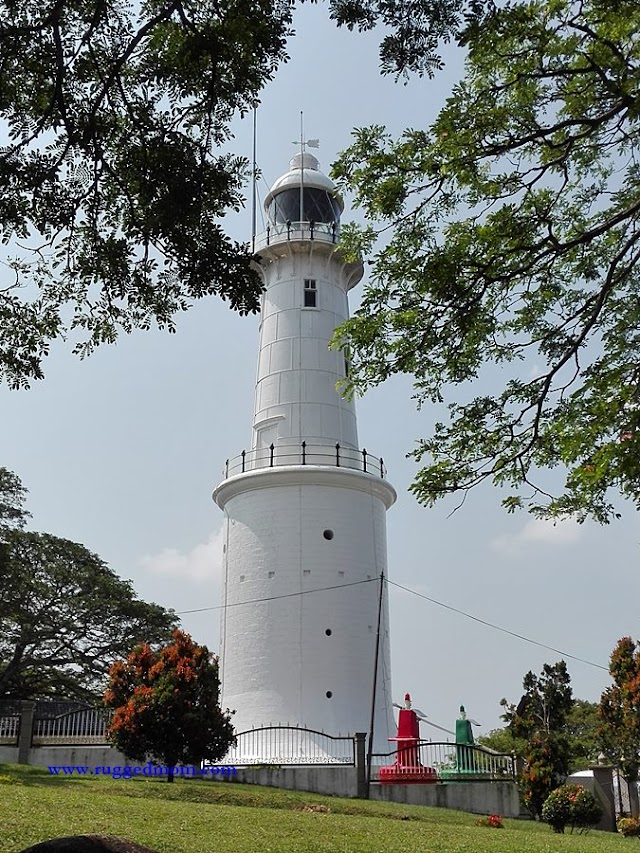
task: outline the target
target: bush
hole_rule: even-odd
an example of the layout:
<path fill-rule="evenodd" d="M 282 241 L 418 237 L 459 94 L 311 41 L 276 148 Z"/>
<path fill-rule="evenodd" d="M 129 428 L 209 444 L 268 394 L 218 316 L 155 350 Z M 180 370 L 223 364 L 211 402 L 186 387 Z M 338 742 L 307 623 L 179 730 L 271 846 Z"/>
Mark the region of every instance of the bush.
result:
<path fill-rule="evenodd" d="M 640 837 L 640 820 L 629 817 L 621 817 L 617 823 L 617 830 L 625 837 Z"/>
<path fill-rule="evenodd" d="M 571 828 L 571 832 L 575 828 L 583 830 L 599 822 L 602 815 L 602 809 L 591 793 L 582 786 L 574 784 L 566 784 L 553 791 L 545 800 L 542 810 L 542 819 L 551 825 L 555 832 L 562 833 L 568 824 Z"/>

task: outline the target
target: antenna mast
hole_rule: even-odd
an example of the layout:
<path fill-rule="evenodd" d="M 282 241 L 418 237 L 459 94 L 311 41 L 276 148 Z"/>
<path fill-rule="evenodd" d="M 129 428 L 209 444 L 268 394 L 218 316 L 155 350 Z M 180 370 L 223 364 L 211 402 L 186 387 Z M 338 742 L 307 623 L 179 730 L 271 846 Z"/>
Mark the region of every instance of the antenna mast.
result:
<path fill-rule="evenodd" d="M 305 145 L 304 141 L 303 120 L 303 110 L 300 113 L 300 134 L 301 170 L 300 193 L 300 231 L 303 232 L 304 212 L 304 149 Z"/>
<path fill-rule="evenodd" d="M 257 181 L 257 166 L 256 161 L 257 157 L 256 153 L 257 145 L 257 107 L 254 102 L 253 111 L 253 134 L 252 157 L 252 223 L 251 227 L 252 243 L 252 254 L 255 254 L 256 228 L 256 203 Z"/>

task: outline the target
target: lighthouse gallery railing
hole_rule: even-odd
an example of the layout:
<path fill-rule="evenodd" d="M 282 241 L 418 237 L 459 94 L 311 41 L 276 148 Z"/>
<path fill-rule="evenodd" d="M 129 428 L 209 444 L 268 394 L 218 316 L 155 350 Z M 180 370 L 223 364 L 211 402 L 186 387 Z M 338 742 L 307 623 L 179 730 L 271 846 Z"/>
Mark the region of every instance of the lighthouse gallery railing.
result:
<path fill-rule="evenodd" d="M 315 241 L 325 243 L 337 244 L 339 240 L 340 227 L 338 222 L 325 223 L 310 221 L 290 221 L 283 223 L 270 224 L 267 229 L 256 237 L 255 247 L 256 251 L 269 246 L 284 242 L 301 241 Z"/>
<path fill-rule="evenodd" d="M 258 765 L 291 765 L 295 766 L 316 765 L 355 765 L 356 753 L 355 737 L 351 735 L 341 736 L 334 736 L 327 733 L 298 726 L 265 726 L 241 732 L 236 735 L 236 746 L 231 748 L 223 760 L 211 764 L 228 764 L 236 766 Z"/>
<path fill-rule="evenodd" d="M 363 472 L 386 479 L 386 469 L 383 458 L 368 453 L 366 449 L 361 450 L 350 447 L 344 447 L 337 443 L 333 445 L 310 444 L 304 441 L 299 444 L 272 444 L 268 447 L 249 450 L 243 450 L 241 454 L 226 461 L 223 473 L 225 479 L 233 475 L 266 468 L 290 465 L 314 465 L 340 467 Z"/>

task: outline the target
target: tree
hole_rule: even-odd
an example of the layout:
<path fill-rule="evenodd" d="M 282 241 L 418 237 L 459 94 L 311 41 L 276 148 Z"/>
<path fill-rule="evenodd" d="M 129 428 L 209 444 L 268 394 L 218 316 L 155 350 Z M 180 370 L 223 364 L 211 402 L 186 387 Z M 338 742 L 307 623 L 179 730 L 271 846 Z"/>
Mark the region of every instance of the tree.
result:
<path fill-rule="evenodd" d="M 524 756 L 527 746 L 527 739 L 515 737 L 509 727 L 494 729 L 483 735 L 477 737 L 477 743 L 482 746 L 502 754 L 510 754 L 520 758 Z"/>
<path fill-rule="evenodd" d="M 379 231 L 392 236 L 374 258 L 361 309 L 338 332 L 335 343 L 352 353 L 346 392 L 361 392 L 398 372 L 413 376 L 418 403 L 438 405 L 445 416 L 411 454 L 422 465 L 411 489 L 425 506 L 451 493 L 461 498 L 485 480 L 510 490 L 502 503 L 511 511 L 524 506 L 537 515 L 608 521 L 616 515 L 610 489 L 640 505 L 640 346 L 639 319 L 640 195 L 639 166 L 640 8 L 634 0 L 517 0 L 492 9 L 478 3 L 481 20 L 461 29 L 458 19 L 467 4 L 415 2 L 418 30 L 433 10 L 434 33 L 443 7 L 453 12 L 443 25 L 449 36 L 458 34 L 467 46 L 465 75 L 429 129 L 408 129 L 399 140 L 379 126 L 359 129 L 334 168 L 334 176 L 354 192 L 370 223 L 364 228 L 353 228 L 345 234 L 350 251 L 369 253 Z M 352 6 L 368 21 L 380 20 L 385 4 L 365 0 Z M 549 485 L 540 472 L 559 465 L 566 468 L 564 487 Z M 402 69 L 402 26 L 398 23 L 395 69 Z M 415 70 L 419 58 L 404 66 Z"/>
<path fill-rule="evenodd" d="M 620 767 L 623 776 L 629 784 L 630 805 L 633 817 L 639 817 L 639 808 L 637 782 L 640 776 L 640 646 L 628 636 L 619 640 L 611 655 L 609 671 L 614 683 L 602 693 L 599 709 L 601 724 L 599 733 L 603 741 L 605 754 Z"/>
<path fill-rule="evenodd" d="M 168 767 L 168 782 L 173 781 L 173 769 L 180 764 L 200 764 L 203 759 L 214 761 L 223 758 L 235 741 L 230 715 L 219 708 L 218 663 L 205 646 L 199 646 L 184 632 L 177 630 L 172 634 L 173 642 L 154 652 L 148 644 L 137 645 L 125 661 L 116 661 L 110 671 L 110 681 L 104 697 L 105 704 L 114 711 L 109 733 L 110 741 L 129 758 L 142 762 L 151 759 Z"/>
<path fill-rule="evenodd" d="M 174 315 L 196 298 L 217 293 L 242 313 L 258 311 L 260 286 L 246 247 L 232 242 L 223 232 L 219 219 L 242 204 L 241 190 L 247 167 L 245 159 L 220 151 L 230 138 L 229 123 L 234 113 L 246 113 L 282 59 L 291 16 L 290 4 L 276 0 L 158 0 L 132 5 L 121 0 L 0 0 L 0 223 L 7 275 L 0 283 L 0 376 L 16 387 L 43 376 L 42 362 L 51 340 L 77 330 L 75 351 L 84 354 L 97 344 L 114 340 L 119 330 L 149 327 L 153 322 L 172 331 Z"/>
<path fill-rule="evenodd" d="M 598 756 L 602 749 L 602 742 L 598 734 L 599 720 L 598 703 L 580 699 L 576 699 L 566 719 L 565 730 L 569 744 L 569 773 L 587 769 L 597 762 Z"/>
<path fill-rule="evenodd" d="M 4 467 L 0 467 L 0 536 L 9 529 L 22 529 L 30 513 L 23 507 L 28 493 L 18 476 Z"/>
<path fill-rule="evenodd" d="M 595 762 L 602 747 L 597 731 L 599 725 L 598 704 L 586 700 L 576 699 L 564 722 L 563 729 L 568 745 L 568 773 L 586 769 Z M 515 755 L 524 760 L 528 747 L 528 741 L 524 738 L 514 737 L 510 726 L 492 730 L 478 738 L 478 743 L 497 752 Z"/>
<path fill-rule="evenodd" d="M 454 39 L 460 44 L 466 43 L 495 10 L 494 0 L 397 0 L 330 0 L 329 5 L 331 18 L 340 26 L 361 31 L 371 30 L 377 25 L 381 25 L 388 31 L 382 40 L 380 50 L 381 69 L 383 73 L 394 73 L 398 76 L 407 76 L 412 72 L 433 77 L 435 72 L 444 66 L 439 52 L 441 43 Z"/>
<path fill-rule="evenodd" d="M 543 805 L 548 795 L 564 781 L 569 771 L 569 742 L 565 732 L 565 725 L 574 703 L 569 677 L 564 660 L 552 665 L 545 664 L 539 677 L 528 671 L 523 680 L 524 693 L 517 706 L 509 703 L 504 699 L 500 702 L 506 710 L 502 716 L 513 738 L 525 739 L 527 744 L 523 756 L 526 763 L 520 783 L 524 801 L 533 816 L 540 817 Z"/>
<path fill-rule="evenodd" d="M 130 583 L 119 578 L 101 559 L 81 545 L 49 534 L 14 530 L 6 532 L 1 547 L 4 556 L 0 581 L 0 697 L 27 699 L 56 697 L 91 701 L 102 693 L 109 668 L 114 659 L 123 656 L 137 641 L 158 642 L 166 639 L 176 624 L 174 612 L 139 600 Z"/>

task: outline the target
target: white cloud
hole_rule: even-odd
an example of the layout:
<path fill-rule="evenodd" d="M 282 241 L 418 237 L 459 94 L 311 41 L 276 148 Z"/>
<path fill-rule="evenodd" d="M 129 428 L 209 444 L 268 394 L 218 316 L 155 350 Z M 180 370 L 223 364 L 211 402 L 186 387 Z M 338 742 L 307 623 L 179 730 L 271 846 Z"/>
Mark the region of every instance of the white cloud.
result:
<path fill-rule="evenodd" d="M 222 565 L 223 532 L 221 528 L 217 533 L 211 535 L 207 543 L 195 545 L 188 553 L 183 553 L 173 548 L 166 548 L 156 554 L 143 556 L 140 561 L 141 567 L 150 573 L 167 576 L 184 578 L 199 582 L 209 582 L 220 577 Z"/>
<path fill-rule="evenodd" d="M 581 538 L 583 531 L 582 526 L 572 519 L 567 519 L 555 522 L 542 519 L 530 519 L 520 531 L 514 534 L 503 534 L 493 539 L 490 543 L 492 550 L 512 556 L 523 552 L 528 546 L 537 544 L 562 546 L 573 544 Z"/>

